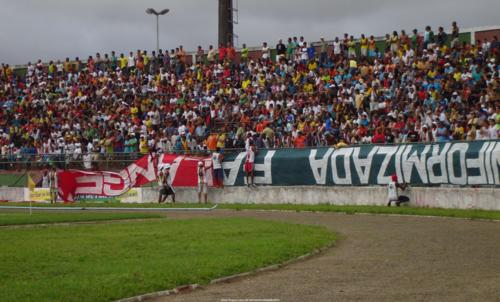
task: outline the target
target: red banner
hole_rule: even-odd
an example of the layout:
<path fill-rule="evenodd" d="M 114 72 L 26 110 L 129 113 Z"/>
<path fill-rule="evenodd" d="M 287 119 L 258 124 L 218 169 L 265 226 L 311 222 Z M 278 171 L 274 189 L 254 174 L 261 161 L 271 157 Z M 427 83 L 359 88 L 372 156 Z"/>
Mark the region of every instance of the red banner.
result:
<path fill-rule="evenodd" d="M 119 196 L 127 192 L 130 188 L 142 186 L 157 179 L 157 173 L 158 169 L 167 164 L 171 165 L 170 173 L 173 187 L 196 187 L 198 182 L 197 169 L 197 164 L 200 160 L 204 161 L 206 168 L 212 164 L 209 158 L 191 157 L 190 156 L 166 154 L 157 156 L 149 155 L 143 157 L 120 172 L 95 171 L 67 170 L 58 172 L 58 191 L 61 198 L 64 202 L 73 202 L 79 195 L 84 196 L 88 195 L 108 197 Z M 208 183 L 212 186 L 212 180 L 211 173 L 207 173 Z"/>

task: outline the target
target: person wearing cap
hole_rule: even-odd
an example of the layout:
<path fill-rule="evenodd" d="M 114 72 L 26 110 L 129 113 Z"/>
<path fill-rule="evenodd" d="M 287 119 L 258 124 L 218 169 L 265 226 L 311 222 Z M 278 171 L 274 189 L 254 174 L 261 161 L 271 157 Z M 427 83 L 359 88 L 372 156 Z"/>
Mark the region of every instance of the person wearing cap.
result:
<path fill-rule="evenodd" d="M 398 178 L 396 174 L 391 175 L 391 180 L 388 185 L 388 202 L 387 206 L 390 207 L 393 201 L 394 202 L 395 202 L 398 207 L 402 204 L 401 203 L 409 202 L 410 200 L 407 196 L 401 195 L 399 195 L 398 190 L 398 188 L 404 190 L 407 188 L 407 185 L 403 183 L 402 184 L 398 183 Z"/>
<path fill-rule="evenodd" d="M 212 166 L 206 167 L 203 161 L 199 161 L 197 165 L 198 186 L 197 190 L 199 203 L 203 202 L 202 201 L 202 195 L 204 200 L 205 204 L 207 204 L 208 194 L 208 184 L 206 172 Z"/>
<path fill-rule="evenodd" d="M 158 203 L 160 204 L 166 201 L 167 197 L 171 195 L 172 197 L 172 204 L 175 204 L 175 192 L 173 188 L 171 183 L 170 170 L 171 166 L 170 164 L 166 164 L 163 168 L 160 168 L 160 170 L 158 174 L 158 182 L 160 190 L 159 192 L 159 196 Z"/>

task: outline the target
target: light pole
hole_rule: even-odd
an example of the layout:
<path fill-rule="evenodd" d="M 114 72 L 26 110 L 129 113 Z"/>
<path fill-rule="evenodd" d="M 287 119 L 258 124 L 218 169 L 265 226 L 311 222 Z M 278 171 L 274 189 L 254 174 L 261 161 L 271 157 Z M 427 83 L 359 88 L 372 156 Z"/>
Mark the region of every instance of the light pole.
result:
<path fill-rule="evenodd" d="M 151 15 L 155 15 L 156 17 L 156 36 L 157 40 L 156 47 L 156 55 L 158 55 L 159 51 L 159 17 L 160 15 L 164 15 L 169 12 L 169 9 L 164 9 L 158 12 L 152 8 L 148 8 L 147 10 L 146 8 L 146 13 Z"/>

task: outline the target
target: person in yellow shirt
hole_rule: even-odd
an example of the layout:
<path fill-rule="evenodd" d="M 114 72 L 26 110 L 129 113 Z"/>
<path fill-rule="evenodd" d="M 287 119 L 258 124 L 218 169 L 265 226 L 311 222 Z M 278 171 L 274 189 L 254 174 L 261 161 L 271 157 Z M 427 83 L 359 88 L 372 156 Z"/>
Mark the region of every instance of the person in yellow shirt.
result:
<path fill-rule="evenodd" d="M 343 138 L 340 138 L 339 142 L 335 145 L 335 148 L 339 149 L 345 147 L 349 146 L 348 145 Z"/>
<path fill-rule="evenodd" d="M 122 52 L 120 55 L 119 62 L 119 66 L 121 70 L 122 68 L 122 70 L 126 68 L 128 64 L 128 60 L 124 55 Z"/>
<path fill-rule="evenodd" d="M 139 108 L 135 105 L 130 108 L 130 113 L 132 116 L 132 118 L 136 118 L 139 111 Z"/>
<path fill-rule="evenodd" d="M 148 56 L 147 51 L 143 51 L 143 52 L 142 56 L 144 61 L 144 65 L 147 66 L 149 65 L 150 59 L 149 54 Z"/>
<path fill-rule="evenodd" d="M 245 90 L 250 86 L 251 82 L 252 81 L 248 78 L 246 78 L 242 83 L 242 87 L 240 87 L 244 90 Z"/>
<path fill-rule="evenodd" d="M 244 43 L 240 53 L 241 57 L 241 62 L 245 64 L 248 62 L 249 56 L 249 50 L 245 43 Z"/>
<path fill-rule="evenodd" d="M 184 151 L 184 154 L 189 154 L 189 150 L 190 151 L 187 138 L 185 134 L 182 134 L 181 137 L 181 141 L 180 139 L 181 143 L 182 151 Z"/>
<path fill-rule="evenodd" d="M 51 75 L 55 73 L 56 69 L 56 67 L 53 61 L 50 61 L 48 67 L 48 71 L 49 75 Z"/>
<path fill-rule="evenodd" d="M 314 87 L 312 83 L 310 82 L 306 82 L 308 83 L 304 84 L 303 91 L 304 89 L 304 92 L 308 93 L 312 93 L 314 91 Z"/>
<path fill-rule="evenodd" d="M 393 34 L 390 39 L 390 46 L 391 52 L 395 54 L 398 53 L 399 47 L 399 37 L 397 31 L 394 31 Z"/>
<path fill-rule="evenodd" d="M 263 74 L 259 74 L 258 79 L 258 83 L 259 87 L 263 88 L 264 86 L 265 88 L 266 81 L 265 76 Z"/>
<path fill-rule="evenodd" d="M 361 58 L 362 57 L 367 57 L 368 53 L 368 40 L 363 33 L 361 36 L 360 43 Z"/>
<path fill-rule="evenodd" d="M 357 69 L 358 65 L 357 66 L 357 61 L 355 59 L 351 59 L 349 62 L 349 67 L 352 69 Z"/>
<path fill-rule="evenodd" d="M 433 79 L 436 77 L 437 73 L 437 71 L 435 70 L 429 70 L 428 74 L 427 72 L 428 77 L 432 78 Z"/>
<path fill-rule="evenodd" d="M 144 155 L 149 153 L 148 143 L 144 135 L 142 135 L 140 136 L 139 147 L 139 152 Z"/>
<path fill-rule="evenodd" d="M 311 60 L 308 64 L 308 70 L 311 71 L 315 71 L 317 69 L 318 65 L 316 61 L 317 60 Z"/>
<path fill-rule="evenodd" d="M 297 130 L 301 131 L 302 133 L 306 125 L 306 120 L 305 122 L 304 118 L 301 117 L 299 120 L 297 127 Z"/>
<path fill-rule="evenodd" d="M 350 36 L 350 37 L 347 43 L 348 51 L 348 58 L 355 58 L 356 56 L 355 46 L 356 44 L 353 36 Z"/>
<path fill-rule="evenodd" d="M 223 132 L 219 134 L 217 138 L 217 148 L 223 149 L 225 146 L 226 134 Z"/>
<path fill-rule="evenodd" d="M 144 123 L 147 128 L 147 129 L 151 129 L 152 127 L 152 121 L 149 116 L 146 116 L 146 120 L 145 118 Z"/>

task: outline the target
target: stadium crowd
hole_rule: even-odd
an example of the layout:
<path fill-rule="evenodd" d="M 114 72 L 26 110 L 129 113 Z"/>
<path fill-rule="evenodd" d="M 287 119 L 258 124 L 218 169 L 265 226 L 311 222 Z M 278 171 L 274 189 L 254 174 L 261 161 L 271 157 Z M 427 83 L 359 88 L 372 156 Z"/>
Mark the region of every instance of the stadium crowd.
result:
<path fill-rule="evenodd" d="M 206 52 L 200 45 L 194 57 L 196 62 L 189 64 L 183 47 L 157 53 L 138 50 L 127 55 L 114 53 L 91 56 L 84 62 L 77 58 L 73 60 L 28 63 L 25 75 L 18 75 L 8 64 L 2 64 L 0 71 L 0 150 L 2 160 L 14 160 L 36 155 L 41 161 L 53 156 L 77 159 L 86 156 L 98 157 L 125 154 L 130 157 L 151 151 L 196 153 L 205 150 L 245 148 L 252 140 L 257 148 L 303 148 L 309 146 L 342 146 L 367 143 L 442 142 L 453 140 L 474 140 L 497 139 L 500 133 L 499 42 L 497 37 L 472 44 L 459 41 L 459 30 L 455 22 L 449 35 L 441 27 L 436 34 L 428 25 L 423 33 L 394 32 L 379 44 L 374 38 L 363 35 L 357 40 L 347 34 L 330 42 L 322 38 L 320 43 L 313 46 L 302 37 L 289 38 L 285 45 L 280 39 L 273 52 L 264 42 L 258 58 L 252 57 L 245 44 L 238 54 L 231 45 L 210 46 Z"/>

